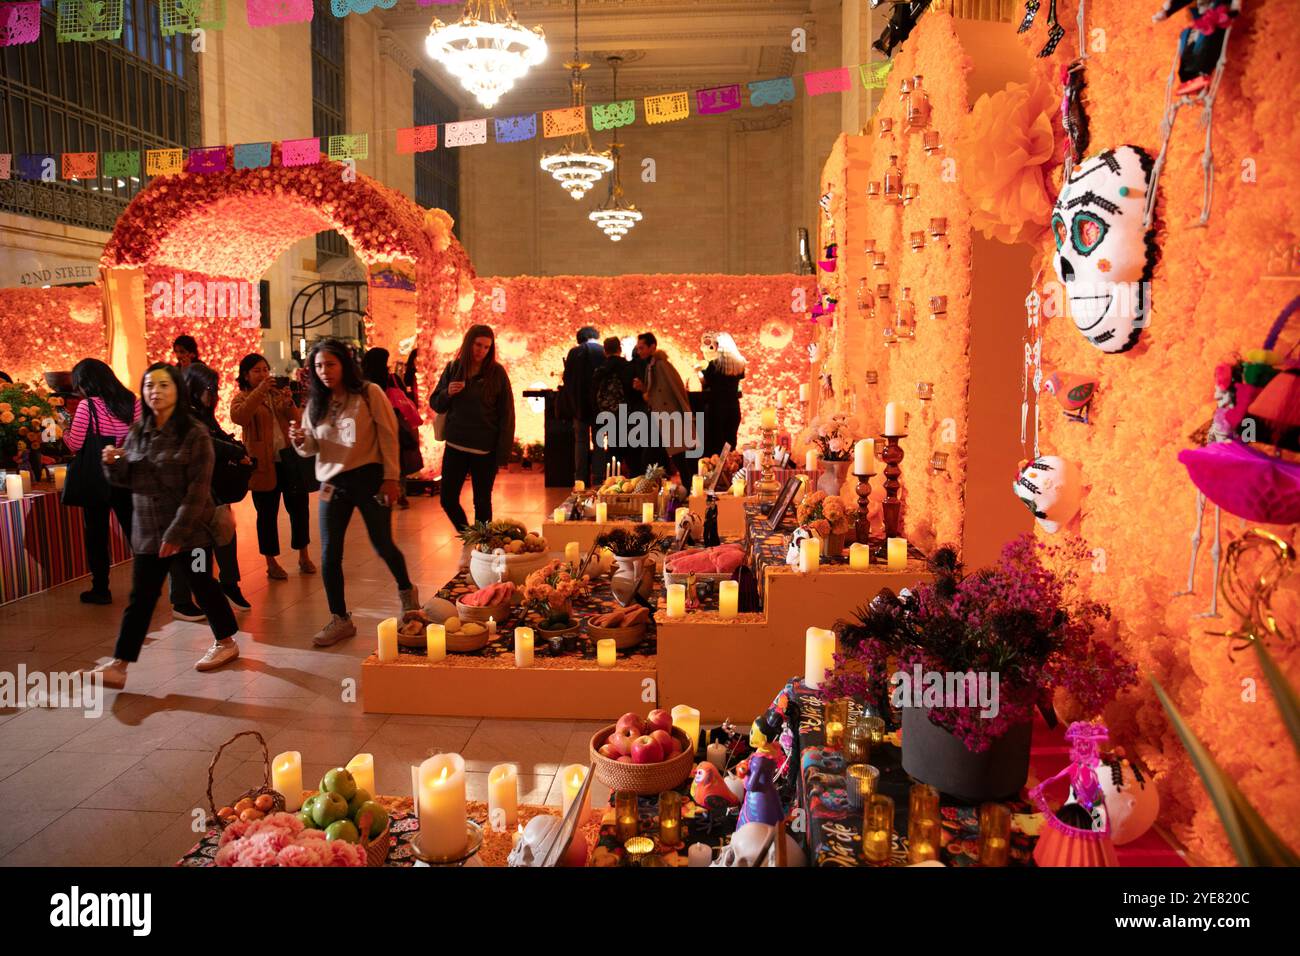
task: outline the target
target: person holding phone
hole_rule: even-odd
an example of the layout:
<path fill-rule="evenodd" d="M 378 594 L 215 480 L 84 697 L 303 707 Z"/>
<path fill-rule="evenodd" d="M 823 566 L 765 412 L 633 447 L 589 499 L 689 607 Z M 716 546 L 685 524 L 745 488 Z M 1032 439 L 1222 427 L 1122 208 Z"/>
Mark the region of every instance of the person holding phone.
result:
<path fill-rule="evenodd" d="M 316 477 L 321 483 L 319 513 L 322 556 L 322 575 L 332 619 L 312 638 L 315 646 L 328 646 L 356 635 L 356 628 L 346 607 L 342 564 L 344 538 L 354 510 L 359 510 L 376 553 L 385 561 L 397 584 L 402 612 L 420 609 L 417 589 L 409 579 L 405 559 L 392 538 L 392 508 L 398 498 L 399 450 L 395 412 L 380 386 L 365 381 L 348 347 L 337 340 L 324 340 L 313 348 L 308 359 L 309 397 L 300 422 L 289 425 L 289 439 L 300 456 L 316 455 Z"/>

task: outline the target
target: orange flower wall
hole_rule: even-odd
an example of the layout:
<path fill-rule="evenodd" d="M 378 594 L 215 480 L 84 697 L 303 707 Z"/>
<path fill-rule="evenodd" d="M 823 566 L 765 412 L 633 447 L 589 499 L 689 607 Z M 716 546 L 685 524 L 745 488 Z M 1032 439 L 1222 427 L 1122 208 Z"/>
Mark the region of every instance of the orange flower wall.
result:
<path fill-rule="evenodd" d="M 46 289 L 9 288 L 0 290 L 0 326 L 4 331 L 0 338 L 0 369 L 6 372 L 17 382 L 43 382 L 42 374 L 47 371 L 69 371 L 82 357 L 106 355 L 107 344 L 102 316 L 101 289 L 95 285 L 82 287 L 57 287 Z"/>

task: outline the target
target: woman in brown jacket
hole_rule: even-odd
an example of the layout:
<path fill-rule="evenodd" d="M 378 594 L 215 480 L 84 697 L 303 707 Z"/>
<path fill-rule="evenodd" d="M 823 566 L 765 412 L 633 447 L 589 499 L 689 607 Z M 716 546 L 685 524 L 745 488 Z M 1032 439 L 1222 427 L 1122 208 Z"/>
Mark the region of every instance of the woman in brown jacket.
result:
<path fill-rule="evenodd" d="M 294 405 L 287 389 L 277 387 L 265 357 L 255 353 L 247 355 L 240 361 L 238 380 L 239 391 L 232 400 L 230 418 L 242 428 L 243 441 L 256 466 L 249 483 L 257 518 L 256 526 L 260 553 L 266 558 L 268 577 L 275 580 L 287 579 L 287 573 L 276 559 L 280 552 L 278 517 L 281 496 L 290 519 L 292 548 L 298 551 L 300 573 L 311 574 L 317 570 L 309 555 L 310 531 L 308 494 L 296 455 L 291 448 L 288 438 L 290 426 L 299 422 L 300 412 Z"/>

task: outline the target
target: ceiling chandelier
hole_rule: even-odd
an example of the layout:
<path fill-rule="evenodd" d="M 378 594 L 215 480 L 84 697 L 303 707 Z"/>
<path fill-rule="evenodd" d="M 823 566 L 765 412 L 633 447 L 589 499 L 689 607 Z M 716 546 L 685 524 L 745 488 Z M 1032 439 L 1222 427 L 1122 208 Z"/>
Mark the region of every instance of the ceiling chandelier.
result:
<path fill-rule="evenodd" d="M 544 32 L 540 26 L 529 29 L 519 23 L 506 0 L 468 0 L 461 18 L 454 23 L 446 24 L 435 17 L 426 40 L 426 53 L 440 63 L 488 110 L 532 67 L 541 63 L 547 54 Z"/>
<path fill-rule="evenodd" d="M 541 169 L 549 174 L 576 200 L 581 199 L 603 175 L 613 169 L 614 163 L 608 150 L 597 152 L 592 143 L 588 128 L 579 134 L 573 134 L 559 151 L 543 156 L 540 162 Z M 580 60 L 578 48 L 578 2 L 574 0 L 574 50 L 572 60 L 564 65 L 571 70 L 571 108 L 584 106 L 584 88 L 582 73 L 591 65 Z"/>
<path fill-rule="evenodd" d="M 644 217 L 634 204 L 625 203 L 621 179 L 621 144 L 615 139 L 610 145 L 613 167 L 607 199 L 598 207 L 589 213 L 589 219 L 597 225 L 611 241 L 619 241 Z M 614 92 L 613 99 L 617 102 L 617 69 L 622 57 L 610 56 L 609 62 L 614 72 Z"/>

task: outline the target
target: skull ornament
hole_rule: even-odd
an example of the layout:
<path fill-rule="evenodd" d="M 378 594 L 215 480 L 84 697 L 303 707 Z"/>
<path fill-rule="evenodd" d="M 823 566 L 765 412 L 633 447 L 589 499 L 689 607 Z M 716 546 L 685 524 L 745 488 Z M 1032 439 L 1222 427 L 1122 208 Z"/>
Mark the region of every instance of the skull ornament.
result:
<path fill-rule="evenodd" d="M 1033 514 L 1044 531 L 1053 535 L 1077 514 L 1080 508 L 1081 479 L 1077 465 L 1058 456 L 1043 456 L 1022 465 L 1013 487 L 1016 495 Z"/>
<path fill-rule="evenodd" d="M 560 827 L 562 821 L 557 817 L 549 815 L 540 815 L 533 818 L 524 828 L 522 836 L 509 855 L 507 865 L 511 867 L 533 867 L 539 865 L 541 846 L 554 830 Z"/>
<path fill-rule="evenodd" d="M 736 830 L 729 843 L 710 866 L 715 867 L 742 868 L 775 865 L 774 844 L 767 847 L 767 853 L 763 853 L 763 848 L 768 842 L 773 828 L 771 824 L 755 822 L 746 824 Z M 796 840 L 786 833 L 786 858 L 788 867 L 801 867 L 806 865 L 806 856 Z"/>
<path fill-rule="evenodd" d="M 1160 804 L 1158 791 L 1153 781 L 1139 776 L 1130 760 L 1105 760 L 1096 772 L 1103 795 L 1114 843 L 1118 846 L 1133 842 L 1148 831 L 1158 816 Z"/>
<path fill-rule="evenodd" d="M 1150 156 L 1137 146 L 1125 145 L 1089 158 L 1074 169 L 1055 203 L 1051 223 L 1056 252 L 1053 260 L 1058 277 L 1065 284 L 1071 318 L 1078 329 L 1092 344 L 1107 353 L 1125 352 L 1135 346 L 1150 313 L 1145 291 L 1154 267 L 1156 246 L 1143 221 L 1153 162 Z"/>
<path fill-rule="evenodd" d="M 812 531 L 806 526 L 798 526 L 791 534 L 790 543 L 787 551 L 786 562 L 788 566 L 798 567 L 800 559 L 800 542 L 813 537 Z"/>

